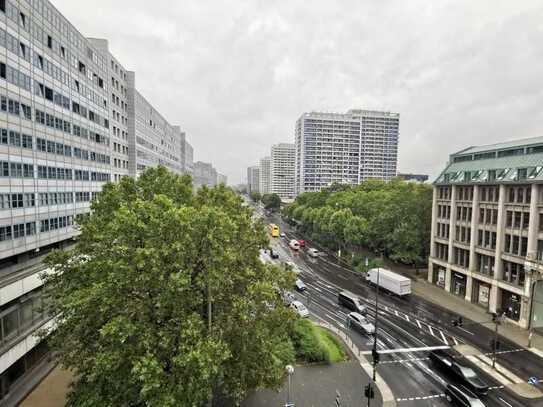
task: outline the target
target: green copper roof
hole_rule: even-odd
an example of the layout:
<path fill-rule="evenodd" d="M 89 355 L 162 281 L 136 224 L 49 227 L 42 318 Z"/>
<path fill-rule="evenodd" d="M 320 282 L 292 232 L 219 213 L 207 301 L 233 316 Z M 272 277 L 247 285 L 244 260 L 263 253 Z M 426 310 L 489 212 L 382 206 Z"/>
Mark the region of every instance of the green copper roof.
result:
<path fill-rule="evenodd" d="M 469 147 L 454 154 L 455 155 L 461 155 L 482 152 L 501 150 L 512 148 L 527 147 L 536 144 L 543 144 L 543 137 L 534 137 L 532 138 L 528 138 L 506 142 L 487 145 L 481 146 L 477 146 Z"/>

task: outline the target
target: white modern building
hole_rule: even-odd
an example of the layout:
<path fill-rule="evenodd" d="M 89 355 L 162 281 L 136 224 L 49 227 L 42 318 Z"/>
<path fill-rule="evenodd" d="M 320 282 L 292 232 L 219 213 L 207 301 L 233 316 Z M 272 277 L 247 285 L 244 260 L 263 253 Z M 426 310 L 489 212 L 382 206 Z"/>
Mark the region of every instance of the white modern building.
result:
<path fill-rule="evenodd" d="M 318 191 L 334 183 L 351 184 L 358 184 L 367 179 L 390 180 L 396 176 L 399 131 L 399 113 L 362 110 L 350 110 L 345 114 L 312 112 L 303 114 L 296 122 L 295 133 L 296 162 L 295 167 L 295 194 L 313 191 Z"/>
<path fill-rule="evenodd" d="M 219 173 L 217 175 L 217 184 L 222 184 L 227 185 L 227 176 L 223 174 Z"/>
<path fill-rule="evenodd" d="M 292 200 L 295 196 L 295 145 L 288 143 L 280 143 L 272 146 L 271 151 L 270 178 L 271 176 L 270 192 L 278 194 L 282 200 Z"/>
<path fill-rule="evenodd" d="M 259 192 L 262 194 L 266 194 L 270 193 L 271 175 L 271 157 L 265 157 L 259 160 Z"/>
<path fill-rule="evenodd" d="M 0 1 L 0 138 L 0 405 L 16 405 L 24 395 L 24 390 L 38 381 L 52 367 L 47 359 L 48 349 L 36 336 L 39 329 L 53 325 L 53 318 L 42 311 L 42 282 L 38 275 L 46 270 L 41 261 L 51 250 L 71 247 L 78 232 L 73 224 L 77 217 L 90 212 L 90 201 L 98 195 L 106 182 L 120 180 L 123 176 L 136 175 L 147 166 L 162 164 L 177 172 L 183 171 L 182 156 L 192 157 L 192 149 L 182 151 L 182 132 L 170 125 L 135 89 L 135 77 L 110 53 L 107 39 L 85 38 L 48 0 L 16 1 Z"/>
<path fill-rule="evenodd" d="M 485 146 L 468 148 L 451 155 L 448 163 L 434 183 L 430 253 L 428 281 L 461 298 L 492 312 L 504 313 L 509 322 L 528 329 L 531 320 L 540 328 L 543 324 L 543 137 L 539 137 Z M 539 293 L 539 299 L 534 298 L 534 292 Z"/>
<path fill-rule="evenodd" d="M 247 168 L 247 188 L 248 194 L 250 194 L 254 192 L 260 192 L 260 167 L 258 166 L 251 166 Z"/>
<path fill-rule="evenodd" d="M 203 186 L 212 187 L 217 185 L 218 174 L 215 168 L 209 163 L 198 161 L 194 163 L 193 180 L 194 189 L 198 189 Z"/>

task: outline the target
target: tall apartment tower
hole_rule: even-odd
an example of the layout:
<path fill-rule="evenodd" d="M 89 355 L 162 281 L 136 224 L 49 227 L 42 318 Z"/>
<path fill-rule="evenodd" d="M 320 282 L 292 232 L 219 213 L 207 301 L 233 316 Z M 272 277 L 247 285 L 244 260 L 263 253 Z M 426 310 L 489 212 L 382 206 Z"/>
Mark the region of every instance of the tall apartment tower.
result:
<path fill-rule="evenodd" d="M 543 138 L 539 137 L 479 147 L 471 147 L 450 155 L 449 162 L 434 183 L 431 236 L 428 281 L 461 298 L 478 305 L 491 312 L 504 313 L 510 322 L 525 328 L 530 327 L 530 321 L 543 327 L 543 304 L 533 300 L 535 289 L 542 302 L 543 298 L 543 203 Z"/>
<path fill-rule="evenodd" d="M 259 166 L 259 192 L 262 194 L 266 194 L 270 193 L 271 175 L 271 157 L 265 157 L 260 159 Z"/>
<path fill-rule="evenodd" d="M 248 193 L 250 194 L 254 192 L 260 192 L 260 167 L 258 166 L 252 166 L 247 168 L 247 179 Z"/>
<path fill-rule="evenodd" d="M 294 184 L 295 178 L 295 144 L 281 143 L 272 146 L 271 151 L 271 168 L 270 172 L 271 176 L 271 182 L 270 191 L 279 195 L 282 200 L 289 200 L 294 198 L 295 194 L 295 188 Z"/>
<path fill-rule="evenodd" d="M 368 179 L 390 180 L 396 176 L 399 129 L 399 113 L 362 110 L 349 110 L 346 114 L 313 112 L 304 114 L 296 121 L 295 136 L 296 154 L 295 177 L 295 191 L 297 195 L 303 192 L 318 191 L 334 183 L 357 184 Z"/>
<path fill-rule="evenodd" d="M 127 161 L 126 150 L 113 151 L 112 143 L 127 144 L 122 135 L 126 128 L 113 119 L 112 93 L 119 94 L 119 101 L 126 101 L 111 85 L 112 76 L 121 83 L 121 69 L 112 75 L 110 59 L 103 54 L 107 44 L 98 45 L 82 36 L 48 1 L 8 1 L 0 3 L 0 261 L 0 405 L 17 404 L 24 381 L 34 380 L 47 369 L 47 348 L 37 335 L 39 328 L 54 327 L 54 319 L 42 310 L 42 282 L 38 274 L 47 271 L 42 264 L 44 256 L 52 250 L 70 247 L 77 232 L 73 222 L 78 216 L 89 212 L 90 200 L 100 193 L 102 186 L 114 176 L 127 174 L 126 163 L 116 168 L 113 160 Z M 121 128 L 120 133 L 113 133 L 113 128 Z"/>

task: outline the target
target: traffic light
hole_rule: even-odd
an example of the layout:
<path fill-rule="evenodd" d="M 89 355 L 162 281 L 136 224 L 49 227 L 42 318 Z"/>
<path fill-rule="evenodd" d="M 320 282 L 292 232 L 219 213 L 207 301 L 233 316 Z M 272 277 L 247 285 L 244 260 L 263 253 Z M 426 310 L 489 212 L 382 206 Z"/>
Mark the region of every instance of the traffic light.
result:
<path fill-rule="evenodd" d="M 375 396 L 374 390 L 370 383 L 369 384 L 365 386 L 365 391 L 364 393 L 366 398 L 371 399 L 373 399 Z"/>
<path fill-rule="evenodd" d="M 380 356 L 376 349 L 372 349 L 372 352 L 373 364 L 376 365 L 380 362 L 379 361 Z"/>

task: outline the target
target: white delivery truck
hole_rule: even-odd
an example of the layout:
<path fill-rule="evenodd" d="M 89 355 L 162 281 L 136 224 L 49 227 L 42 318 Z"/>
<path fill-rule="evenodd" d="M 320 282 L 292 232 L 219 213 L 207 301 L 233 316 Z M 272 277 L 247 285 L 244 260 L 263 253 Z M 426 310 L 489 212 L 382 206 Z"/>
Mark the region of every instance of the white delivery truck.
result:
<path fill-rule="evenodd" d="M 369 270 L 366 274 L 366 280 L 374 285 L 378 285 L 378 277 L 379 279 L 379 287 L 400 296 L 405 296 L 411 294 L 411 280 L 408 278 L 383 268 L 375 268 Z"/>

